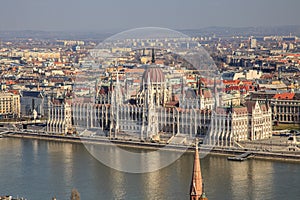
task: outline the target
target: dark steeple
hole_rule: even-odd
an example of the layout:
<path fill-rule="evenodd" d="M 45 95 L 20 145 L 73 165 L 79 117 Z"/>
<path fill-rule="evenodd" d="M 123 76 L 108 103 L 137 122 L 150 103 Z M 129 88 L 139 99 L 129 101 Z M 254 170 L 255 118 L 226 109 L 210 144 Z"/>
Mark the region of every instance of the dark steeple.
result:
<path fill-rule="evenodd" d="M 152 52 L 152 61 L 151 59 L 152 64 L 155 64 L 155 51 L 153 47 Z"/>

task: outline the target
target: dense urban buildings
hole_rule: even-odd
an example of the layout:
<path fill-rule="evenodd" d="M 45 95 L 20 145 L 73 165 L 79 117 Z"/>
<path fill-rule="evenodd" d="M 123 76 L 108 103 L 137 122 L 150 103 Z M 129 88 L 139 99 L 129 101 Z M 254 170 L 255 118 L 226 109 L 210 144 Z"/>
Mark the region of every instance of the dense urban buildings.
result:
<path fill-rule="evenodd" d="M 146 39 L 113 37 L 97 45 L 99 41 L 91 39 L 80 40 L 44 39 L 17 39 L 0 41 L 0 127 L 2 131 L 0 137 L 38 138 L 61 141 L 82 142 L 88 151 L 91 143 L 91 155 L 99 155 L 95 144 L 116 144 L 117 148 L 125 146 L 135 147 L 184 151 L 196 148 L 189 193 L 185 191 L 185 196 L 193 200 L 204 200 L 208 199 L 205 193 L 199 156 L 210 152 L 240 154 L 227 159 L 243 161 L 251 156 L 299 160 L 300 100 L 300 68 L 299 39 L 295 36 L 223 36 L 209 33 L 208 36 L 199 37 Z M 71 148 L 63 149 L 66 153 L 56 150 L 56 141 L 43 149 L 55 156 L 64 154 L 69 158 L 77 158 L 78 152 Z M 118 151 L 111 150 L 99 152 L 119 162 L 124 158 Z M 239 183 L 245 171 L 225 172 L 217 168 L 220 172 L 212 173 L 222 177 L 226 174 L 237 174 L 234 178 Z M 40 145 L 35 140 L 32 144 L 35 157 L 44 156 L 35 154 L 41 151 Z M 79 199 L 79 193 L 73 189 L 71 199 Z M 212 166 L 206 164 L 204 159 L 204 173 Z M 227 166 L 214 160 L 213 166 Z M 208 197 L 214 196 L 209 188 Z M 10 195 L 0 199 L 13 199 Z M 250 167 L 250 173 L 258 174 Z M 25 145 L 19 143 L 23 151 Z M 64 172 L 69 174 L 68 166 Z M 91 170 L 93 178 L 95 170 Z M 113 188 L 117 182 L 112 182 Z M 82 158 L 78 156 L 80 164 Z M 261 181 L 265 183 L 265 176 Z"/>
<path fill-rule="evenodd" d="M 177 135 L 185 135 L 190 138 L 197 136 L 208 136 L 208 143 L 211 145 L 233 146 L 234 141 L 255 140 L 269 138 L 272 136 L 272 130 L 271 109 L 268 101 L 261 104 L 256 101 L 248 101 L 241 105 L 218 105 L 214 96 L 219 95 L 214 93 L 208 88 L 202 88 L 200 80 L 196 83 L 195 97 L 188 96 L 190 91 L 184 90 L 184 81 L 181 81 L 180 88 L 179 101 L 174 101 L 175 97 L 171 89 L 175 87 L 166 78 L 161 67 L 152 63 L 146 67 L 142 75 L 141 85 L 136 94 L 128 98 L 122 93 L 121 88 L 126 88 L 125 84 L 121 83 L 117 74 L 115 85 L 110 85 L 107 89 L 101 85 L 95 85 L 96 89 L 95 102 L 83 102 L 79 103 L 81 99 L 76 99 L 72 106 L 73 119 L 75 127 L 86 129 L 97 128 L 101 130 L 104 135 L 117 138 L 120 135 L 127 135 L 144 140 L 158 140 L 162 137 L 171 139 Z M 67 132 L 56 132 L 65 134 Z M 50 122 L 53 119 L 51 115 Z M 216 106 L 216 110 L 212 108 Z M 48 125 L 51 126 L 49 121 Z"/>
<path fill-rule="evenodd" d="M 174 142 L 178 136 L 190 139 L 196 136 L 204 138 L 207 143 L 222 146 L 234 146 L 236 142 L 267 139 L 272 137 L 272 131 L 284 124 L 290 124 L 292 129 L 299 124 L 300 95 L 299 40 L 296 36 L 237 37 L 231 38 L 212 35 L 212 37 L 194 37 L 184 41 L 176 41 L 183 50 L 177 52 L 179 56 L 171 55 L 170 51 L 175 49 L 174 41 L 169 39 L 159 40 L 126 40 L 125 45 L 120 47 L 119 43 L 101 48 L 93 41 L 67 40 L 46 41 L 30 39 L 17 41 L 2 41 L 0 52 L 1 80 L 1 119 L 42 120 L 45 126 L 43 130 L 50 134 L 80 134 L 87 129 L 97 134 L 113 138 L 123 137 L 164 142 Z M 207 50 L 213 58 L 220 74 L 210 78 L 201 71 L 196 72 L 190 67 L 195 64 L 188 59 L 183 59 L 192 48 Z M 102 55 L 102 61 L 98 62 Z"/>

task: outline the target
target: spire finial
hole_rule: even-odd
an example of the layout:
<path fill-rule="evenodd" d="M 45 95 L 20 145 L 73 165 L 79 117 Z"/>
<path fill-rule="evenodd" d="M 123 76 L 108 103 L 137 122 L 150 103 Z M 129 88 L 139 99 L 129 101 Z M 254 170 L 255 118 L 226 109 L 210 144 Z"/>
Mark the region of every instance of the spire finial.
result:
<path fill-rule="evenodd" d="M 152 50 L 152 61 L 151 59 L 152 64 L 155 64 L 155 51 L 153 47 Z"/>

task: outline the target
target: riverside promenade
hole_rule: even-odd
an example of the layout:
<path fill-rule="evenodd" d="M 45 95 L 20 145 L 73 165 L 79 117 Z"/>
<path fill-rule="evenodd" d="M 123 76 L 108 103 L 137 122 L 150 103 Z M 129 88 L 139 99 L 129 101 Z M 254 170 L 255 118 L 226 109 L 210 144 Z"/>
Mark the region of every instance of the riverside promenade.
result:
<path fill-rule="evenodd" d="M 109 139 L 108 137 L 100 136 L 96 136 L 90 137 L 86 136 L 82 137 L 76 136 L 52 135 L 41 133 L 20 132 L 6 131 L 1 134 L 5 137 L 14 138 L 33 139 L 55 141 L 61 142 L 76 143 L 90 144 L 103 145 L 116 145 L 120 147 L 135 148 L 154 150 L 174 151 L 187 152 L 194 152 L 195 146 L 190 145 L 176 144 L 155 143 L 153 142 L 139 141 L 116 139 Z M 247 152 L 251 152 L 254 159 L 261 159 L 284 160 L 289 161 L 300 162 L 300 151 L 296 151 L 295 149 L 289 149 L 287 145 L 283 146 L 282 150 L 271 151 L 266 148 L 266 144 L 271 150 L 272 142 L 267 144 L 264 140 L 263 143 L 264 145 L 260 144 L 256 141 L 254 147 L 252 143 L 242 144 L 245 146 L 235 147 L 222 147 L 214 146 L 200 145 L 200 153 L 205 154 L 212 154 L 228 156 L 233 156 L 240 155 Z"/>

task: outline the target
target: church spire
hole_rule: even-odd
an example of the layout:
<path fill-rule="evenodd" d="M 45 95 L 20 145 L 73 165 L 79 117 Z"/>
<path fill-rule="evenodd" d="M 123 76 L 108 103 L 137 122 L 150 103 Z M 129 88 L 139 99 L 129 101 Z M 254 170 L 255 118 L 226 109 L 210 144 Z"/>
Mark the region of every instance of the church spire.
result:
<path fill-rule="evenodd" d="M 198 148 L 198 141 L 196 138 L 196 147 L 194 159 L 193 173 L 192 178 L 190 190 L 190 200 L 199 200 L 202 194 L 202 177 L 200 164 Z"/>
<path fill-rule="evenodd" d="M 155 64 L 155 51 L 153 47 L 152 52 L 152 61 L 151 59 L 152 64 Z"/>

